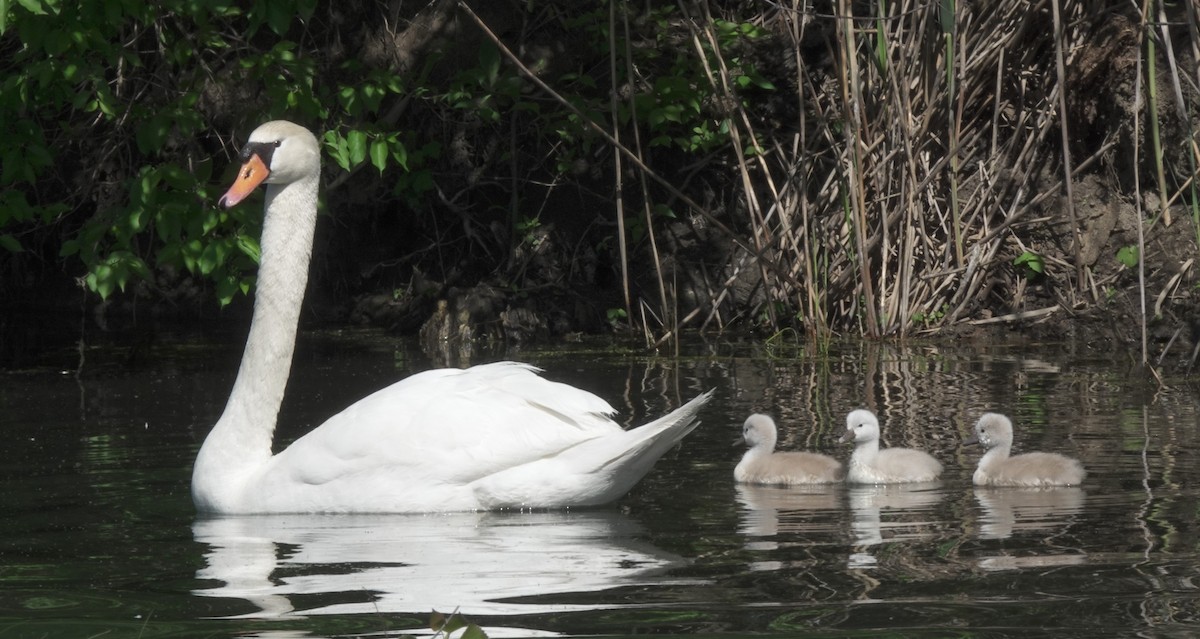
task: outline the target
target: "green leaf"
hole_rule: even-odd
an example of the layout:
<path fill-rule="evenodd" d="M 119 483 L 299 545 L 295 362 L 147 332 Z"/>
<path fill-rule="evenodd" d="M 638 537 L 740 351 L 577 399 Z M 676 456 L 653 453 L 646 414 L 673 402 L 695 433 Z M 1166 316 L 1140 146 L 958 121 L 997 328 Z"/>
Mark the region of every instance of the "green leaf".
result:
<path fill-rule="evenodd" d="M 454 613 L 447 619 L 440 630 L 447 636 L 467 626 L 468 624 L 467 620 L 459 613 Z"/>
<path fill-rule="evenodd" d="M 0 247 L 12 253 L 18 253 L 23 252 L 23 248 L 18 240 L 10 234 L 2 234 L 0 237 Z"/>
<path fill-rule="evenodd" d="M 1026 276 L 1031 277 L 1043 274 L 1045 267 L 1043 257 L 1030 251 L 1026 251 L 1014 259 L 1013 265 L 1020 267 L 1024 267 Z"/>
<path fill-rule="evenodd" d="M 284 2 L 277 0 L 267 2 L 267 23 L 271 30 L 280 36 L 285 35 L 291 22 L 293 15 L 293 4 L 290 2 Z"/>
<path fill-rule="evenodd" d="M 335 162 L 344 170 L 349 171 L 351 167 L 347 142 L 345 138 L 335 131 L 328 131 L 325 135 L 325 144 Z"/>
<path fill-rule="evenodd" d="M 398 140 L 394 140 L 392 146 L 391 153 L 397 164 L 405 170 L 409 170 L 408 159 L 409 159 L 408 152 L 404 144 Z"/>
<path fill-rule="evenodd" d="M 261 255 L 261 249 L 257 240 L 247 235 L 239 234 L 237 237 L 237 246 L 240 251 L 256 263 L 260 263 Z"/>
<path fill-rule="evenodd" d="M 471 622 L 466 628 L 462 635 L 460 635 L 459 639 L 488 639 L 488 636 L 481 627 Z"/>
<path fill-rule="evenodd" d="M 26 10 L 35 15 L 48 15 L 43 5 L 45 4 L 40 0 L 18 0 L 18 3 Z M 7 3 L 5 3 L 5 7 L 7 10 Z"/>
<path fill-rule="evenodd" d="M 366 159 L 367 153 L 367 136 L 365 132 L 357 130 L 352 130 L 347 135 L 347 147 L 349 155 L 350 166 L 356 166 L 362 163 Z"/>
<path fill-rule="evenodd" d="M 373 141 L 370 146 L 370 156 L 372 164 L 377 168 L 381 175 L 386 168 L 387 160 L 390 154 L 387 140 L 381 138 Z"/>
<path fill-rule="evenodd" d="M 229 248 L 225 241 L 221 240 L 214 240 L 207 245 L 201 253 L 197 262 L 200 272 L 205 275 L 211 274 L 224 264 L 228 253 Z"/>
<path fill-rule="evenodd" d="M 1120 263 L 1129 268 L 1133 268 L 1138 265 L 1140 258 L 1139 251 L 1137 246 L 1130 245 L 1123 247 L 1117 251 L 1116 258 Z"/>
<path fill-rule="evenodd" d="M 228 274 L 216 280 L 215 289 L 219 304 L 223 307 L 228 305 L 238 293 L 248 294 L 250 281 L 240 277 L 236 274 Z"/>

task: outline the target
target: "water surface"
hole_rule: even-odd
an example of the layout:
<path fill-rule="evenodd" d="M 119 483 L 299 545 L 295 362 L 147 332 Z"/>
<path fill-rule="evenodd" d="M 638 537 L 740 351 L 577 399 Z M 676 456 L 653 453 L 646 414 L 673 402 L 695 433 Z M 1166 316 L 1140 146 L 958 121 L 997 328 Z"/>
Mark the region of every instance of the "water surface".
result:
<path fill-rule="evenodd" d="M 197 518 L 188 491 L 191 460 L 224 403 L 241 352 L 238 340 L 160 335 L 146 343 L 101 344 L 78 352 L 70 348 L 0 372 L 0 419 L 6 434 L 0 482 L 0 637 L 323 637 L 419 633 L 431 610 L 459 610 L 495 636 L 628 634 L 874 636 L 1191 636 L 1200 631 L 1200 556 L 1196 531 L 1199 403 L 1195 387 L 1180 379 L 1160 388 L 1120 355 L 1055 344 L 775 344 L 770 348 L 727 341 L 685 344 L 676 358 L 645 355 L 634 345 L 586 342 L 506 354 L 545 367 L 547 376 L 594 390 L 618 408 L 622 423 L 639 424 L 710 388 L 717 390 L 699 428 L 620 503 L 600 510 L 400 516 L 304 516 Z M 917 486 L 776 488 L 735 485 L 731 472 L 743 449 L 731 445 L 750 412 L 770 412 L 780 424 L 780 447 L 849 455 L 835 440 L 847 411 L 864 405 L 881 413 L 886 444 L 925 448 L 948 468 L 941 482 Z M 373 332 L 304 334 L 277 438 L 290 442 L 357 398 L 433 363 L 414 344 Z M 969 478 L 980 451 L 960 446 L 975 418 L 987 409 L 1006 412 L 1017 426 L 1017 449 L 1060 452 L 1081 458 L 1090 473 L 1084 487 L 1052 490 L 976 489 Z"/>

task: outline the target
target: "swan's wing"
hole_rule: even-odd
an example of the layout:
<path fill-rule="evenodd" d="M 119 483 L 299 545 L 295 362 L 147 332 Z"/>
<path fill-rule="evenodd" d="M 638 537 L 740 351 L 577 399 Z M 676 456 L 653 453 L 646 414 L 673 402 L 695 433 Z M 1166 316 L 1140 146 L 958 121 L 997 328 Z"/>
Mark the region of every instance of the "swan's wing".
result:
<path fill-rule="evenodd" d="M 272 460 L 270 472 L 289 474 L 289 481 L 317 484 L 335 482 L 355 474 L 379 473 L 390 482 L 412 481 L 425 485 L 440 483 L 462 485 L 502 470 L 554 455 L 581 442 L 622 430 L 607 416 L 615 410 L 595 394 L 540 377 L 532 366 L 507 361 L 464 369 L 437 369 L 417 374 L 360 400 L 292 444 Z"/>

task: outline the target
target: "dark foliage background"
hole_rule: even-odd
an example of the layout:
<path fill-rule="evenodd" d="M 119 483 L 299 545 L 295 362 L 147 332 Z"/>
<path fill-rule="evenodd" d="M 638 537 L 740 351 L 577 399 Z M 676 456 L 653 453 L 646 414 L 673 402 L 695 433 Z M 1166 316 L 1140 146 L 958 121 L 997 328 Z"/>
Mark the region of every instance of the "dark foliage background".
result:
<path fill-rule="evenodd" d="M 260 121 L 287 117 L 319 132 L 327 151 L 324 210 L 313 271 L 310 317 L 380 324 L 439 338 L 489 335 L 515 339 L 580 330 L 642 329 L 651 343 L 682 328 L 724 329 L 729 326 L 890 335 L 1017 325 L 1067 332 L 1099 326 L 1119 341 L 1195 339 L 1196 165 L 1200 34 L 1195 3 L 1039 2 L 751 2 L 319 3 L 312 0 L 105 2 L 22 0 L 1 5 L 0 134 L 0 290 L 6 307 L 79 305 L 78 282 L 110 313 L 133 309 L 188 315 L 244 303 L 253 283 L 259 210 L 254 202 L 225 213 L 212 206 L 232 174 L 238 145 Z"/>

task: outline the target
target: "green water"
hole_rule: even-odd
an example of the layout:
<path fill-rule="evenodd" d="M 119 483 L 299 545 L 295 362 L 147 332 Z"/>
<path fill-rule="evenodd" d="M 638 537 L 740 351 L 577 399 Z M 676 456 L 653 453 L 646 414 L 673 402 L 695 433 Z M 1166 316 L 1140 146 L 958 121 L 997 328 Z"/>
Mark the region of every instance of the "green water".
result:
<path fill-rule="evenodd" d="M 0 637 L 307 637 L 420 635 L 431 610 L 458 610 L 496 636 L 673 635 L 1002 637 L 1193 636 L 1200 632 L 1200 561 L 1197 532 L 1200 404 L 1195 387 L 1177 379 L 1161 390 L 1119 355 L 1046 344 L 1004 346 L 836 343 L 825 350 L 789 344 L 769 351 L 743 342 L 685 344 L 678 358 L 646 356 L 633 347 L 589 342 L 506 354 L 545 367 L 547 376 L 595 390 L 619 409 L 622 423 L 640 423 L 707 388 L 717 389 L 700 427 L 616 507 L 591 511 L 410 516 L 304 516 L 197 519 L 187 488 L 192 458 L 222 407 L 240 355 L 237 341 L 160 336 L 137 344 L 108 344 L 87 348 L 81 372 L 74 349 L 51 352 L 0 372 L 0 418 L 5 440 L 0 480 Z M 780 447 L 849 455 L 833 441 L 847 411 L 864 405 L 881 413 L 886 443 L 926 448 L 947 464 L 943 481 L 922 487 L 777 489 L 734 485 L 731 472 L 743 449 L 731 446 L 749 412 L 768 411 L 781 423 Z M 433 364 L 414 344 L 374 333 L 304 335 L 278 436 L 288 442 L 369 391 Z M 1044 491 L 976 490 L 969 482 L 979 452 L 959 445 L 975 417 L 989 409 L 1014 417 L 1018 449 L 1061 452 L 1081 458 L 1090 474 L 1083 488 Z"/>

